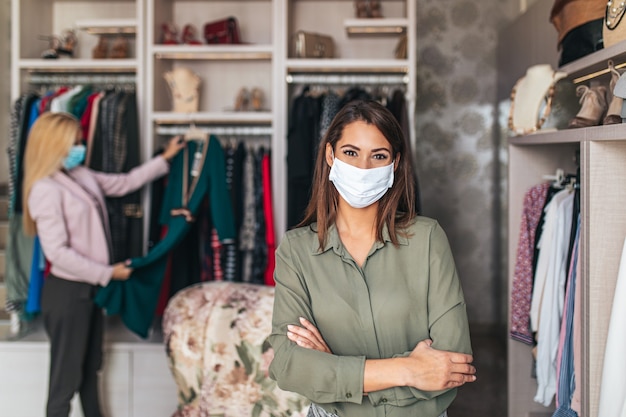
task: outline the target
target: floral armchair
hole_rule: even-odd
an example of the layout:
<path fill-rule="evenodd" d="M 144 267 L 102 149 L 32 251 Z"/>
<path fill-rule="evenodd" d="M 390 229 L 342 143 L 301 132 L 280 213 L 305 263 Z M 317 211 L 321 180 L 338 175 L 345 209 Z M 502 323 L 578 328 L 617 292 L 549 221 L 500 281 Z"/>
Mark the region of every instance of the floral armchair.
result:
<path fill-rule="evenodd" d="M 172 417 L 209 417 L 213 416 L 234 417 L 305 417 L 309 403 L 303 396 L 281 390 L 268 375 L 268 369 L 273 356 L 273 351 L 267 340 L 270 333 L 274 294 L 274 287 L 242 283 L 220 282 L 206 282 L 183 289 L 170 300 L 164 314 L 163 322 L 164 340 L 171 370 L 178 387 L 179 407 Z"/>

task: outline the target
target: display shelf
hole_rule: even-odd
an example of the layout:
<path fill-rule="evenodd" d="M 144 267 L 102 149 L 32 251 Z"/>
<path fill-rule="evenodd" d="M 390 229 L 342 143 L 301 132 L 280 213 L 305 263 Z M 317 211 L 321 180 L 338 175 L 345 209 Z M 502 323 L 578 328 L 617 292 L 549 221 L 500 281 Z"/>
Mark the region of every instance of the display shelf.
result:
<path fill-rule="evenodd" d="M 29 70 L 27 72 L 48 73 L 77 72 L 101 72 L 105 73 L 116 72 L 133 72 L 137 69 L 138 59 L 73 59 L 63 58 L 61 59 L 21 59 L 17 64 L 19 69 Z"/>
<path fill-rule="evenodd" d="M 611 125 L 572 129 L 560 130 L 554 130 L 545 132 L 539 131 L 539 132 L 523 136 L 517 136 L 509 138 L 509 144 L 518 146 L 544 144 L 569 143 L 574 143 L 588 141 L 622 141 L 626 139 L 626 123 Z"/>
<path fill-rule="evenodd" d="M 85 19 L 76 21 L 75 24 L 76 29 L 80 30 L 92 35 L 136 35 L 137 29 L 137 23 L 136 19 Z"/>
<path fill-rule="evenodd" d="M 353 18 L 344 20 L 344 25 L 347 35 L 397 35 L 405 33 L 409 24 L 409 20 L 405 18 Z"/>
<path fill-rule="evenodd" d="M 267 125 L 271 125 L 273 120 L 271 112 L 264 111 L 258 112 L 236 112 L 208 112 L 186 113 L 162 112 L 156 112 L 151 115 L 152 121 L 155 125 L 176 124 L 189 124 L 193 123 L 198 124 L 224 124 Z"/>
<path fill-rule="evenodd" d="M 385 59 L 374 60 L 372 59 L 307 59 L 296 58 L 286 60 L 287 73 L 323 73 L 327 72 L 336 73 L 409 73 L 410 64 L 407 60 Z"/>
<path fill-rule="evenodd" d="M 575 82 L 581 82 L 609 73 L 607 64 L 609 60 L 613 61 L 617 68 L 622 68 L 626 63 L 626 41 L 623 41 L 590 54 L 563 66 L 559 67 L 559 71 L 562 71 L 568 74 L 568 78 L 575 80 Z"/>
<path fill-rule="evenodd" d="M 185 60 L 189 59 L 200 60 L 271 60 L 273 56 L 273 45 L 260 45 L 240 44 L 238 45 L 156 45 L 152 47 L 152 52 L 157 59 L 175 59 Z"/>

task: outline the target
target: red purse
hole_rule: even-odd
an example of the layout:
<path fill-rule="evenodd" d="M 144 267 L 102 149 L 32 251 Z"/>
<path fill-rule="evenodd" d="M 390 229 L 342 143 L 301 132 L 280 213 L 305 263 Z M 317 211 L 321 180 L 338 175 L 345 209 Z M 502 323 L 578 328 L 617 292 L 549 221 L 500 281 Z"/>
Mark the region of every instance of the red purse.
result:
<path fill-rule="evenodd" d="M 236 17 L 229 17 L 221 20 L 206 23 L 204 26 L 204 36 L 207 44 L 241 44 L 238 23 Z"/>

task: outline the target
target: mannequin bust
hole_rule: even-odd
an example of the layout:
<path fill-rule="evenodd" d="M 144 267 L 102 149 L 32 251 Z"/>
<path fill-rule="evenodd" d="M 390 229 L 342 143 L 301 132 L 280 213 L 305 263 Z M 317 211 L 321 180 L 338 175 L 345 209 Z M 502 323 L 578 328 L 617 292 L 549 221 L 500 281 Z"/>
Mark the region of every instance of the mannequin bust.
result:
<path fill-rule="evenodd" d="M 557 72 L 548 64 L 540 64 L 529 67 L 525 75 L 516 82 L 511 94 L 511 104 L 509 120 L 509 128 L 516 134 L 525 134 L 534 132 L 540 129 L 550 111 L 549 107 L 555 84 L 561 79 L 565 78 L 567 74 L 563 72 Z"/>
<path fill-rule="evenodd" d="M 198 112 L 199 98 L 198 88 L 200 84 L 200 78 L 193 72 L 187 68 L 177 68 L 163 74 L 170 90 L 172 97 L 172 111 L 185 113 Z"/>

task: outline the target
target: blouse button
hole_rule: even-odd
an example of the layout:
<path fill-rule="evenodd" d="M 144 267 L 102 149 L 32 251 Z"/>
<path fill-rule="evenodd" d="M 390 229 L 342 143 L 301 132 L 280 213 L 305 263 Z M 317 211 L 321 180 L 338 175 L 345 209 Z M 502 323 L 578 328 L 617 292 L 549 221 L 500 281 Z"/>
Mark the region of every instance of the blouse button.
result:
<path fill-rule="evenodd" d="M 346 396 L 347 398 L 351 398 L 352 396 L 352 394 L 351 393 L 347 393 Z"/>

